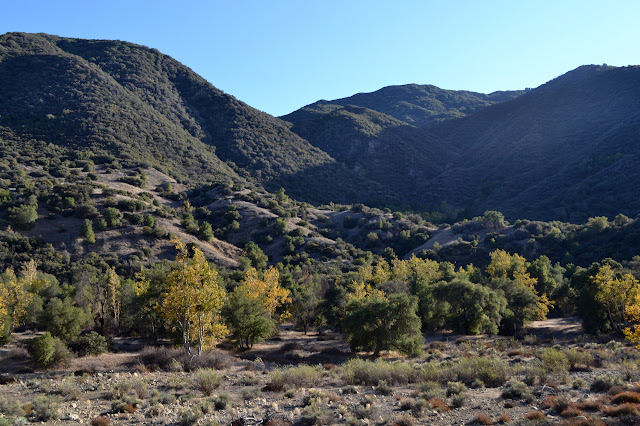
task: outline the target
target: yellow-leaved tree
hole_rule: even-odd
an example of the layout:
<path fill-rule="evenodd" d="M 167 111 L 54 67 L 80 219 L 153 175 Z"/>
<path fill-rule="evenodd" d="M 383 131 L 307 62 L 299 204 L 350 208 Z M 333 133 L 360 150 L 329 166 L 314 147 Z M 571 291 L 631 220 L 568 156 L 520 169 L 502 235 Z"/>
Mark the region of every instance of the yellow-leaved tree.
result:
<path fill-rule="evenodd" d="M 20 325 L 27 312 L 27 308 L 33 299 L 33 293 L 29 292 L 27 287 L 27 283 L 23 277 L 19 279 L 14 272 L 12 268 L 7 268 L 1 279 L 0 287 L 3 287 L 3 291 L 0 291 L 3 295 L 4 303 L 4 307 L 6 311 L 5 315 L 8 320 L 8 329 L 5 324 L 0 331 L 1 335 L 6 328 L 7 335 L 10 335 L 16 327 Z"/>
<path fill-rule="evenodd" d="M 491 261 L 486 270 L 489 280 L 508 280 L 517 287 L 528 290 L 537 298 L 535 311 L 533 317 L 529 319 L 527 314 L 521 318 L 527 320 L 533 319 L 540 320 L 546 319 L 547 314 L 555 302 L 549 300 L 547 294 L 540 295 L 536 289 L 537 278 L 532 277 L 527 270 L 527 262 L 525 258 L 517 254 L 511 254 L 503 250 L 499 249 L 490 253 Z M 506 299 L 510 302 L 509 294 Z M 503 289 L 507 293 L 509 293 L 508 289 Z"/>
<path fill-rule="evenodd" d="M 171 240 L 176 246 L 178 252 L 174 269 L 166 276 L 166 288 L 161 305 L 161 315 L 171 324 L 182 331 L 184 348 L 189 357 L 192 353 L 192 344 L 197 345 L 197 355 L 201 356 L 202 350 L 212 346 L 214 342 L 227 334 L 228 330 L 222 321 L 220 313 L 226 297 L 226 292 L 214 267 L 207 262 L 201 250 L 197 248 L 193 248 L 193 257 L 189 257 L 188 249 L 183 242 L 177 239 Z"/>
<path fill-rule="evenodd" d="M 277 309 L 282 306 L 291 302 L 290 294 L 289 290 L 282 287 L 279 282 L 280 278 L 279 271 L 271 265 L 263 274 L 262 280 L 257 270 L 253 267 L 248 269 L 238 291 L 242 290 L 247 297 L 259 300 L 269 313 L 270 316 L 273 320 Z M 287 318 L 290 314 L 286 310 L 279 315 L 280 320 Z"/>
<path fill-rule="evenodd" d="M 0 286 L 0 340 L 7 336 L 4 336 L 5 324 L 5 320 L 7 316 L 8 311 L 7 310 L 7 300 L 8 292 L 4 286 Z"/>
<path fill-rule="evenodd" d="M 637 293 L 638 281 L 632 274 L 628 273 L 622 274 L 616 271 L 609 264 L 605 264 L 600 267 L 597 274 L 591 278 L 597 286 L 597 290 L 595 296 L 596 301 L 602 305 L 606 309 L 608 317 L 612 327 L 616 330 L 620 331 L 620 324 L 625 325 L 628 317 L 627 308 L 632 316 L 633 312 L 634 299 Z"/>
<path fill-rule="evenodd" d="M 625 317 L 628 322 L 633 323 L 632 327 L 627 327 L 622 330 L 627 339 L 636 345 L 636 348 L 640 349 L 640 284 L 637 279 L 630 274 L 625 274 L 624 277 L 628 280 L 633 283 L 627 302 L 625 309 Z"/>

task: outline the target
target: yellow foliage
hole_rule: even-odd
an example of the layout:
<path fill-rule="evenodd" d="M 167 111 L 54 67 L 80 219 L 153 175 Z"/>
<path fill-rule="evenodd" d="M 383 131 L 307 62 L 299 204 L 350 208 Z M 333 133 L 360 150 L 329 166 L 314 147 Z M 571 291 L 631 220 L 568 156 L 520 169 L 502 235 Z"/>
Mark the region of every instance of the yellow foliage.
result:
<path fill-rule="evenodd" d="M 591 277 L 597 286 L 597 290 L 594 298 L 605 307 L 610 320 L 613 326 L 617 328 L 616 322 L 626 321 L 628 308 L 633 305 L 638 282 L 633 275 L 627 273 L 619 277 L 610 265 L 606 264 L 601 266 L 596 275 Z M 632 307 L 630 311 L 633 312 Z"/>
<path fill-rule="evenodd" d="M 634 323 L 632 327 L 626 327 L 623 331 L 626 338 L 633 343 L 636 344 L 636 348 L 640 349 L 640 284 L 636 279 L 630 293 L 625 310 L 625 316 L 628 322 Z"/>
<path fill-rule="evenodd" d="M 486 269 L 487 275 L 491 278 L 499 278 L 504 277 L 513 278 L 517 274 L 526 274 L 526 259 L 518 254 L 511 254 L 503 250 L 499 249 L 490 253 L 491 261 Z"/>
<path fill-rule="evenodd" d="M 375 288 L 369 284 L 361 281 L 353 281 L 349 287 L 350 291 L 346 298 L 348 303 L 355 300 L 359 300 L 370 297 L 373 298 L 382 298 L 386 297 L 383 291 Z"/>
<path fill-rule="evenodd" d="M 177 266 L 166 278 L 166 290 L 161 305 L 161 313 L 168 322 L 178 325 L 183 333 L 183 342 L 189 354 L 191 341 L 198 343 L 198 354 L 204 348 L 211 346 L 215 341 L 229 333 L 221 318 L 220 312 L 225 300 L 226 293 L 224 288 L 221 284 L 216 269 L 207 262 L 201 250 L 195 247 L 193 258 L 189 260 L 187 248 L 182 241 L 175 239 L 174 242 L 178 251 L 176 259 Z M 191 328 L 195 328 L 197 333 L 191 333 Z"/>
<path fill-rule="evenodd" d="M 536 319 L 545 319 L 554 302 L 548 299 L 546 294 L 539 295 L 535 287 L 537 283 L 537 278 L 531 277 L 527 270 L 526 259 L 518 254 L 511 254 L 503 250 L 499 249 L 490 253 L 491 261 L 486 270 L 488 278 L 507 278 L 512 280 L 517 285 L 528 288 L 538 297 L 537 305 L 539 310 L 536 315 Z"/>
<path fill-rule="evenodd" d="M 0 337 L 4 337 L 3 332 L 4 334 L 4 326 L 5 318 L 8 313 L 7 308 L 7 304 L 8 292 L 4 286 L 0 286 Z"/>
<path fill-rule="evenodd" d="M 291 303 L 290 291 L 280 286 L 279 281 L 279 271 L 272 266 L 263 273 L 263 277 L 261 280 L 258 271 L 254 268 L 249 268 L 246 273 L 243 281 L 237 290 L 243 292 L 249 298 L 261 300 L 262 305 L 266 308 L 272 318 L 278 308 L 286 304 Z M 286 311 L 280 315 L 280 319 L 287 318 L 290 314 Z"/>
<path fill-rule="evenodd" d="M 25 280 L 17 278 L 12 268 L 8 268 L 5 272 L 2 277 L 3 280 L 0 286 L 4 288 L 4 303 L 6 311 L 9 316 L 10 326 L 9 332 L 12 332 L 14 328 L 18 326 L 26 314 L 26 310 L 33 298 L 33 294 L 27 291 Z"/>
<path fill-rule="evenodd" d="M 538 311 L 535 320 L 542 320 L 546 319 L 548 313 L 555 303 L 554 301 L 548 299 L 547 295 L 543 293 L 539 298 L 537 302 Z"/>
<path fill-rule="evenodd" d="M 438 262 L 433 260 L 427 259 L 422 259 L 418 258 L 413 254 L 412 257 L 407 261 L 410 268 L 412 272 L 415 277 L 420 277 L 424 279 L 428 282 L 436 282 L 442 278 L 442 273 L 440 270 L 440 266 Z"/>
<path fill-rule="evenodd" d="M 28 291 L 32 293 L 38 293 L 44 289 L 46 282 L 42 279 L 38 277 L 37 264 L 33 259 L 27 262 L 22 266 L 21 271 L 21 276 L 25 286 Z"/>

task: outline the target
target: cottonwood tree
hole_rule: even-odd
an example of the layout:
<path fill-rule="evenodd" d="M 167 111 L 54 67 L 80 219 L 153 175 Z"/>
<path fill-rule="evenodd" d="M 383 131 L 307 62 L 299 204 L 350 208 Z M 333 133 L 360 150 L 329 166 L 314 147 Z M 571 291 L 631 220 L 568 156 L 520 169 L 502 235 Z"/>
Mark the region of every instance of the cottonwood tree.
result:
<path fill-rule="evenodd" d="M 342 325 L 352 351 L 361 350 L 371 352 L 377 357 L 381 351 L 395 349 L 411 355 L 416 355 L 420 353 L 423 340 L 421 333 L 421 322 L 416 313 L 418 305 L 418 297 L 405 294 L 393 294 L 388 297 L 382 292 L 367 284 L 355 282 L 351 287 L 351 293 L 347 296 L 348 300 Z"/>
<path fill-rule="evenodd" d="M 6 317 L 8 322 L 3 329 L 6 329 L 6 336 L 10 335 L 16 327 L 20 325 L 27 312 L 27 308 L 33 299 L 33 293 L 29 292 L 25 279 L 19 279 L 11 268 L 8 268 L 1 277 L 0 286 L 3 290 L 0 290 L 0 298 L 2 298 Z M 3 333 L 1 328 L 0 333 Z"/>
<path fill-rule="evenodd" d="M 597 274 L 591 278 L 595 282 L 597 289 L 595 296 L 595 300 L 605 308 L 611 325 L 615 330 L 620 331 L 620 324 L 626 325 L 626 321 L 627 317 L 626 312 L 627 308 L 633 305 L 634 300 L 638 285 L 638 281 L 632 274 L 628 273 L 623 274 L 615 270 L 609 264 L 605 264 L 600 267 Z M 630 308 L 631 312 L 634 310 Z"/>
<path fill-rule="evenodd" d="M 178 250 L 175 266 L 166 278 L 166 290 L 161 305 L 161 313 L 166 321 L 181 330 L 185 352 L 188 356 L 192 356 L 192 344 L 197 345 L 197 356 L 201 355 L 203 349 L 211 346 L 213 342 L 227 334 L 228 330 L 222 321 L 220 313 L 225 301 L 226 293 L 215 268 L 207 262 L 201 250 L 196 247 L 193 248 L 193 255 L 190 259 L 186 245 L 178 239 L 172 240 Z"/>
<path fill-rule="evenodd" d="M 287 311 L 281 312 L 278 318 L 276 318 L 276 310 L 281 307 L 291 302 L 290 291 L 282 287 L 279 282 L 279 272 L 275 267 L 271 266 L 263 273 L 261 278 L 257 269 L 253 268 L 248 269 L 242 282 L 240 287 L 246 294 L 249 297 L 260 301 L 267 311 L 272 319 L 284 319 L 289 315 Z"/>
<path fill-rule="evenodd" d="M 270 336 L 275 328 L 277 322 L 289 316 L 289 312 L 285 310 L 277 314 L 278 309 L 291 302 L 290 291 L 281 286 L 279 280 L 279 271 L 272 266 L 262 273 L 252 267 L 247 270 L 244 278 L 240 285 L 236 287 L 230 296 L 227 304 L 224 309 L 224 315 L 230 328 L 233 332 L 237 344 L 244 349 L 250 348 L 253 344 Z"/>

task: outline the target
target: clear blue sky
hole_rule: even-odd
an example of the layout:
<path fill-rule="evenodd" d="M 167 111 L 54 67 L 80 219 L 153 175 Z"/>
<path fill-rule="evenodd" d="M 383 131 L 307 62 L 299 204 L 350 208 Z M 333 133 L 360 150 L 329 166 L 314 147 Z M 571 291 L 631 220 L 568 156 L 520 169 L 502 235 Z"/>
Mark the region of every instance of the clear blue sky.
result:
<path fill-rule="evenodd" d="M 254 107 L 275 115 L 282 115 L 320 99 L 333 99 L 376 90 L 384 86 L 410 83 L 433 84 L 442 88 L 488 92 L 537 86 L 583 64 L 640 65 L 640 1 L 634 0 L 505 0 L 413 1 L 343 0 L 163 1 L 120 0 L 90 1 L 12 0 L 4 2 L 0 11 L 0 34 L 11 31 L 40 32 L 70 37 L 124 40 L 156 48 L 190 67 L 217 87 Z"/>

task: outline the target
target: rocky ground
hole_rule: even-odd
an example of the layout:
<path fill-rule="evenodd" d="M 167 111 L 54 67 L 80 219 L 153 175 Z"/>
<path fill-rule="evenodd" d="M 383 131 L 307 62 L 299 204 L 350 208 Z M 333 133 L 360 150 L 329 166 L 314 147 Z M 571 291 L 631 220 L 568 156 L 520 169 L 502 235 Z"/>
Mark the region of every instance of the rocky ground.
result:
<path fill-rule="evenodd" d="M 400 425 L 527 424 L 640 424 L 640 394 L 634 386 L 639 377 L 640 351 L 619 341 L 595 342 L 576 332 L 563 340 L 557 336 L 575 326 L 575 322 L 551 321 L 543 324 L 536 324 L 523 339 L 434 336 L 425 348 L 425 355 L 416 359 L 406 359 L 392 353 L 377 361 L 352 357 L 343 341 L 333 336 L 284 331 L 276 338 L 243 353 L 218 350 L 208 353 L 200 360 L 186 361 L 179 348 L 140 349 L 138 342 L 118 342 L 122 352 L 74 359 L 67 367 L 46 371 L 34 371 L 27 352 L 20 347 L 20 340 L 0 350 L 0 425 L 47 421 L 56 424 L 270 424 L 396 424 Z M 551 339 L 534 333 L 555 333 Z"/>

